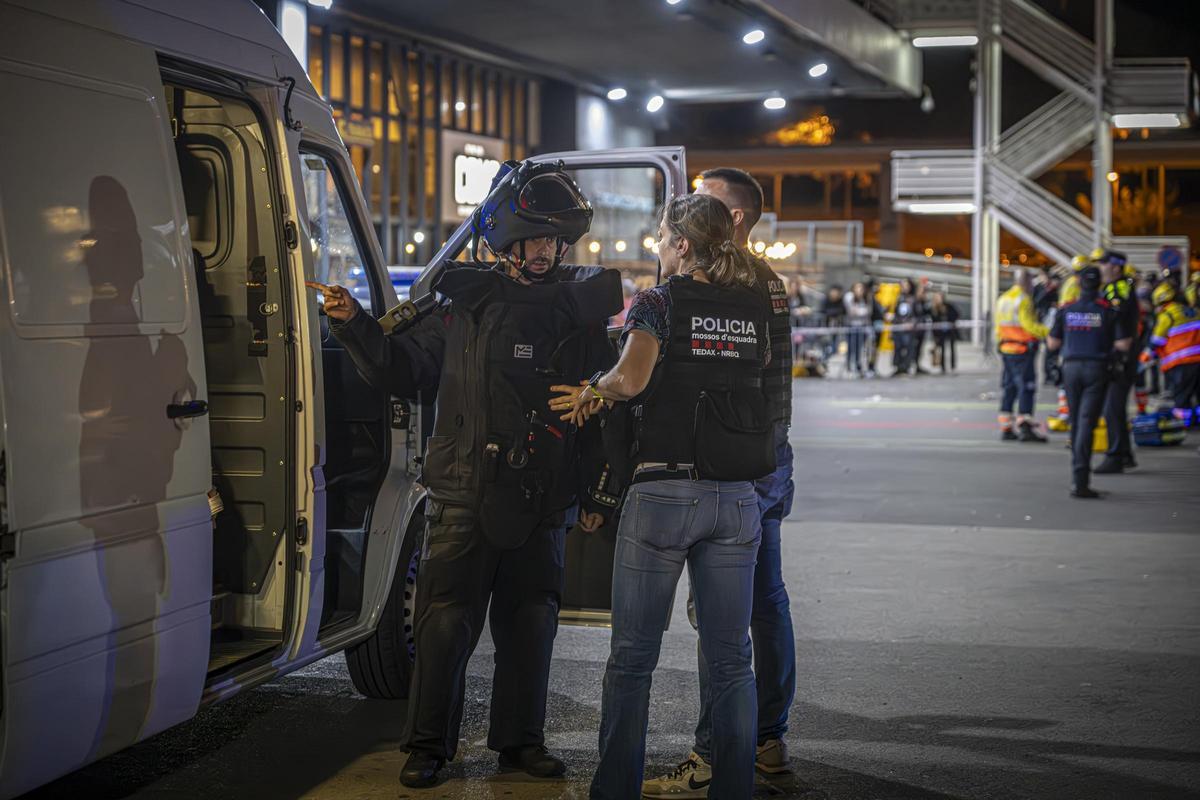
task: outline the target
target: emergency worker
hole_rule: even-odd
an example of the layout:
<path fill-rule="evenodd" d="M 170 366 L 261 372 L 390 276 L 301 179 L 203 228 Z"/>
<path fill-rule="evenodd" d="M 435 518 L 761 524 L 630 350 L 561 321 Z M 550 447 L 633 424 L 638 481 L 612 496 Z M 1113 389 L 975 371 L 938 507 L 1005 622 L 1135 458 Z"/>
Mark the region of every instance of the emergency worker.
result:
<path fill-rule="evenodd" d="M 1047 422 L 1048 429 L 1061 432 L 1069 429 L 1069 418 L 1070 414 L 1065 389 L 1063 385 L 1060 361 L 1056 354 L 1053 382 L 1057 389 L 1057 414 Z M 1081 254 L 1073 257 L 1071 263 L 1071 272 L 1061 287 L 1057 301 L 1058 309 L 1079 299 L 1079 272 L 1091 263 L 1086 256 Z M 1052 319 L 1042 321 L 1048 326 L 1053 323 Z M 1051 352 L 1047 347 L 1047 358 L 1049 359 Z"/>
<path fill-rule="evenodd" d="M 733 219 L 725 205 L 713 196 L 694 194 L 671 199 L 659 224 L 659 255 L 667 283 L 639 294 L 629 309 L 619 363 L 579 394 L 567 393 L 551 404 L 575 420 L 596 412 L 604 401 L 630 403 L 636 421 L 629 450 L 635 468 L 620 520 L 614 564 L 612 644 L 604 679 L 598 767 L 589 792 L 592 800 L 629 800 L 642 794 L 650 684 L 678 579 L 686 563 L 693 588 L 701 645 L 712 689 L 712 798 L 747 799 L 753 795 L 757 710 L 749 633 L 755 566 L 761 530 L 758 498 L 752 482 L 776 469 L 772 427 L 762 380 L 769 353 L 768 315 L 760 294 L 754 290 L 755 272 L 751 258 L 734 239 Z"/>
<path fill-rule="evenodd" d="M 1150 342 L 1159 358 L 1165 381 L 1172 394 L 1175 415 L 1187 425 L 1191 425 L 1200 399 L 1200 317 L 1195 310 L 1180 303 L 1173 285 L 1164 281 L 1154 290 L 1153 299 L 1157 315 Z"/>
<path fill-rule="evenodd" d="M 1093 446 L 1093 433 L 1103 408 L 1115 353 L 1122 356 L 1115 363 L 1123 369 L 1123 353 L 1130 347 L 1130 338 L 1120 327 L 1121 315 L 1099 295 L 1101 279 L 1099 268 L 1090 265 L 1079 273 L 1080 298 L 1060 309 L 1047 339 L 1048 348 L 1062 351 L 1063 377 L 1070 408 L 1070 441 L 1072 453 L 1072 480 L 1071 497 L 1093 499 L 1101 496 L 1090 488 L 1090 462 Z"/>
<path fill-rule="evenodd" d="M 1096 474 L 1115 474 L 1136 467 L 1128 421 L 1129 396 L 1137 376 L 1140 349 L 1132 346 L 1115 359 L 1105 400 L 1104 415 L 1108 437 L 1108 446 L 1105 458 L 1094 470 Z M 1099 267 L 1102 284 L 1101 295 L 1119 316 L 1121 329 L 1136 342 L 1141 333 L 1140 312 L 1133 284 L 1136 273 L 1122 252 L 1101 249 L 1092 254 Z"/>
<path fill-rule="evenodd" d="M 1046 442 L 1046 438 L 1035 431 L 1033 417 L 1037 387 L 1036 356 L 1038 342 L 1046 336 L 1048 329 L 1037 320 L 1031 295 L 1032 277 L 1028 270 L 1016 270 L 1014 285 L 998 299 L 995 309 L 995 337 L 1003 360 L 1002 391 L 999 419 L 1002 440 L 1019 440 L 1023 442 Z M 1016 422 L 1019 434 L 1013 431 L 1013 406 L 1020 397 Z"/>
<path fill-rule="evenodd" d="M 1185 299 L 1188 306 L 1195 310 L 1200 311 L 1200 270 L 1194 270 L 1189 275 L 1189 279 L 1185 289 Z"/>
<path fill-rule="evenodd" d="M 564 774 L 564 764 L 543 746 L 548 674 L 560 603 L 568 512 L 580 497 L 584 509 L 579 522 L 587 531 L 600 527 L 602 506 L 594 505 L 584 488 L 597 480 L 604 463 L 602 450 L 581 452 L 580 433 L 547 413 L 546 398 L 553 383 L 583 384 L 588 376 L 612 364 L 615 356 L 606 336 L 606 321 L 623 306 L 619 275 L 611 269 L 588 273 L 559 264 L 567 248 L 589 229 L 593 209 L 559 165 L 506 162 L 474 217 L 476 233 L 500 259 L 495 269 L 449 263 L 435 287 L 448 301 L 398 335 L 387 336 L 341 287 L 321 287 L 332 330 L 368 382 L 405 398 L 436 392 L 436 419 L 422 462 L 422 482 L 429 492 L 414 619 L 415 657 L 403 743 L 409 755 L 399 780 L 412 789 L 434 785 L 445 762 L 455 756 L 463 708 L 466 665 L 488 616 L 496 650 L 488 747 L 499 752 L 500 767 L 547 778 Z"/>
<path fill-rule="evenodd" d="M 758 712 L 756 767 L 762 772 L 775 773 L 788 769 L 788 757 L 784 739 L 796 684 L 795 647 L 789 597 L 782 573 L 781 521 L 790 514 L 794 492 L 792 450 L 788 440 L 791 417 L 792 356 L 786 290 L 781 280 L 763 260 L 751 256 L 757 286 L 767 307 L 771 358 L 762 375 L 772 424 L 776 459 L 775 472 L 755 482 L 763 532 L 755 568 L 751 634 Z M 712 746 L 712 698 L 710 677 L 702 650 L 697 652 L 701 703 L 693 750 L 673 771 L 643 784 L 643 797 L 705 797 L 711 776 Z M 753 177 L 738 168 L 715 168 L 702 173 L 696 193 L 715 196 L 729 209 L 734 221 L 734 241 L 749 254 L 748 235 L 761 216 L 763 200 L 761 187 Z M 688 618 L 696 627 L 693 598 L 689 591 Z"/>

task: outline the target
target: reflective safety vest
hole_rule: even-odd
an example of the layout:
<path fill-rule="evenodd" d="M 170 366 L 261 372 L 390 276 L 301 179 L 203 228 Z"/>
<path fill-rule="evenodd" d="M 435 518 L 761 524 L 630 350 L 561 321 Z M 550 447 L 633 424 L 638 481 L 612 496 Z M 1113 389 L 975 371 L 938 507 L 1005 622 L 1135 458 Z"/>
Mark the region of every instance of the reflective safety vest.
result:
<path fill-rule="evenodd" d="M 1161 368 L 1165 372 L 1185 364 L 1200 363 L 1200 320 L 1195 311 L 1184 306 L 1178 302 L 1172 301 L 1159 312 L 1150 342 L 1159 354 Z"/>
<path fill-rule="evenodd" d="M 1048 329 L 1037 321 L 1035 310 L 1031 298 L 1018 286 L 1013 286 L 998 299 L 995 309 L 995 335 L 1001 354 L 1018 355 L 1028 352 L 1030 345 L 1047 335 Z"/>

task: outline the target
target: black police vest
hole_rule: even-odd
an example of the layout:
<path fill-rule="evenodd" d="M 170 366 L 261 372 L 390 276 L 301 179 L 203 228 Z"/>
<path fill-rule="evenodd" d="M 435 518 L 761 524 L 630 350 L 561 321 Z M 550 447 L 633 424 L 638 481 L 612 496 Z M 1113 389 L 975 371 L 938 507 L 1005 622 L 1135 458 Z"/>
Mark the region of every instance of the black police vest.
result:
<path fill-rule="evenodd" d="M 760 293 L 744 288 L 718 287 L 678 275 L 668 280 L 670 332 L 665 356 L 660 360 L 643 395 L 633 401 L 636 427 L 635 463 L 662 463 L 671 468 L 692 466 L 700 479 L 732 481 L 753 480 L 764 476 L 775 469 L 774 447 L 762 377 L 764 356 L 769 346 L 766 309 Z"/>
<path fill-rule="evenodd" d="M 438 282 L 437 290 L 452 300 L 454 313 L 471 315 L 477 340 L 459 343 L 474 354 L 465 363 L 468 369 L 483 372 L 477 387 L 485 393 L 473 406 L 478 418 L 464 422 L 466 429 L 474 432 L 472 473 L 478 476 L 478 522 L 490 541 L 502 547 L 517 547 L 543 520 L 571 505 L 576 498 L 578 475 L 574 428 L 549 411 L 550 387 L 557 384 L 578 384 L 589 377 L 585 336 L 595 338 L 607 320 L 623 307 L 619 273 L 608 269 L 584 280 L 524 285 L 499 272 L 470 268 L 449 269 Z"/>
<path fill-rule="evenodd" d="M 1062 355 L 1063 361 L 1082 360 L 1107 361 L 1112 353 L 1116 320 L 1115 311 L 1105 302 L 1094 297 L 1081 299 L 1062 308 L 1058 312 L 1063 317 L 1063 338 Z"/>

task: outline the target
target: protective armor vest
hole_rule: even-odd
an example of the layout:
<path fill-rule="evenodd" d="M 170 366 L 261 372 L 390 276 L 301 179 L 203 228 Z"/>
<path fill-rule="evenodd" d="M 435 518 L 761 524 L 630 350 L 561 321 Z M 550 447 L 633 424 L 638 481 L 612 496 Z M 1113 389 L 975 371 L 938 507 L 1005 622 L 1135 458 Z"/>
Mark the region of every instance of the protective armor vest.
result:
<path fill-rule="evenodd" d="M 557 384 L 579 384 L 588 378 L 584 338 L 620 310 L 623 304 L 619 274 L 609 269 L 583 280 L 524 285 L 499 272 L 470 268 L 449 269 L 439 281 L 436 289 L 450 299 L 456 320 L 447 343 L 447 355 L 436 424 L 422 475 L 432 490 L 450 489 L 456 496 L 473 498 L 482 532 L 498 547 L 517 547 L 549 515 L 563 510 L 574 503 L 577 492 L 575 430 L 549 411 L 550 387 Z M 452 439 L 455 446 L 443 454 L 436 451 L 434 439 Z M 445 398 L 448 387 L 461 397 Z"/>
<path fill-rule="evenodd" d="M 671 468 L 694 468 L 697 478 L 728 481 L 755 480 L 769 474 L 775 467 L 771 420 L 763 387 L 763 361 L 769 346 L 768 318 L 761 294 L 745 288 L 719 287 L 675 275 L 666 283 L 670 298 L 670 339 L 645 391 L 633 402 L 636 434 L 634 464 L 664 464 Z"/>

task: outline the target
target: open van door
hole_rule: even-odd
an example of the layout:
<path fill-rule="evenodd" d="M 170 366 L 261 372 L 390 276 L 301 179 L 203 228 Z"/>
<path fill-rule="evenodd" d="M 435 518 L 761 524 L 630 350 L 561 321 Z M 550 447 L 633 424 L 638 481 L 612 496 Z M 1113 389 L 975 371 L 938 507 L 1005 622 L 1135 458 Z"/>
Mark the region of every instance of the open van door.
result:
<path fill-rule="evenodd" d="M 0 272 L 0 409 L 3 415 L 6 516 L 2 569 L 3 733 L 0 796 L 13 796 L 193 716 L 200 700 L 209 650 L 212 538 L 207 492 L 211 484 L 205 364 L 195 297 L 193 260 L 160 71 L 153 51 L 112 35 L 6 5 L 0 9 L 0 105 L 13 112 L 0 115 Z"/>
<path fill-rule="evenodd" d="M 658 281 L 658 260 L 650 245 L 657 237 L 658 215 L 667 199 L 687 192 L 685 152 L 683 147 L 654 147 L 553 153 L 531 157 L 532 162 L 561 161 L 593 205 L 594 213 L 591 230 L 572 247 L 565 260 L 570 264 L 601 265 Z M 610 622 L 611 602 L 611 573 L 615 544 L 616 525 L 609 524 L 589 535 L 576 529 L 567 536 L 565 585 L 559 619 L 566 624 L 607 626 Z M 418 308 L 431 294 L 442 264 L 463 254 L 472 236 L 470 219 L 459 227 L 412 286 L 411 297 Z M 381 322 L 385 324 L 402 322 L 405 314 L 416 313 L 417 309 L 401 307 Z"/>

